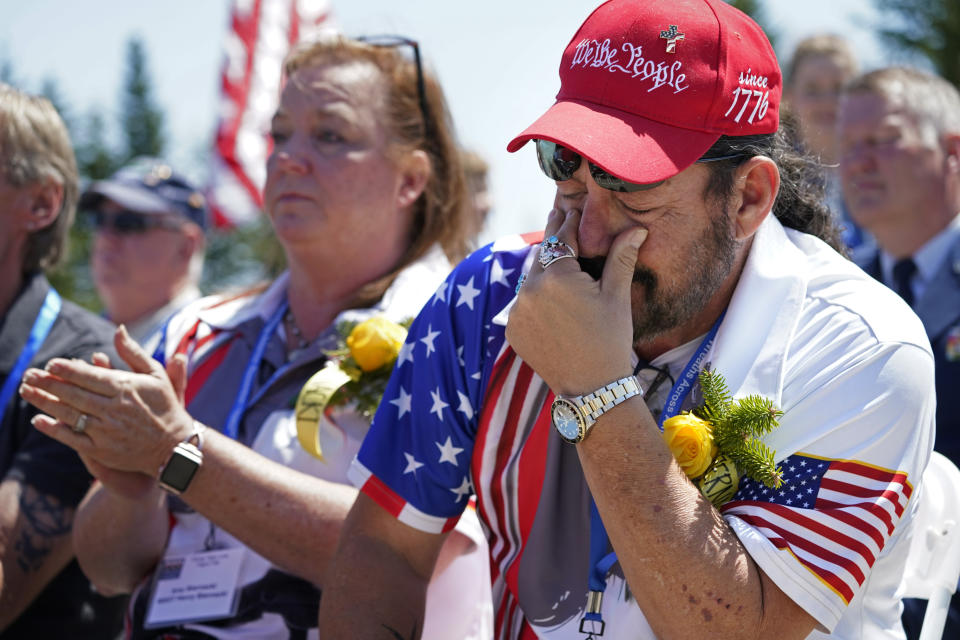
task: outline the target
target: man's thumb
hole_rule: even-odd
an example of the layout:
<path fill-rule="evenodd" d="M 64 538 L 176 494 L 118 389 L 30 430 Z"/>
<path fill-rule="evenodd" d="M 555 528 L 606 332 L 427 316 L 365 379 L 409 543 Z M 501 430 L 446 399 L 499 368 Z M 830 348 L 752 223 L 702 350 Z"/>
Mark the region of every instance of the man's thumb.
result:
<path fill-rule="evenodd" d="M 608 291 L 626 291 L 628 296 L 629 288 L 632 281 L 639 249 L 645 241 L 648 233 L 647 229 L 637 227 L 624 232 L 615 238 L 608 253 L 601 282 L 601 289 Z"/>

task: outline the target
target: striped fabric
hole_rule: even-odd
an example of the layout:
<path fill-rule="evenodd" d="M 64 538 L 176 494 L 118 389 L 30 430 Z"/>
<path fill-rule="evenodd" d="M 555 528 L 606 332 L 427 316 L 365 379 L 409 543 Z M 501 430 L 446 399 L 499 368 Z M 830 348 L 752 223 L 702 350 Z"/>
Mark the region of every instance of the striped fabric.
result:
<path fill-rule="evenodd" d="M 720 509 L 724 515 L 734 515 L 759 530 L 779 549 L 789 549 L 805 567 L 846 605 L 861 586 L 903 513 L 913 489 L 906 479 L 906 474 L 853 461 L 833 460 L 796 454 L 783 460 L 784 482 L 780 489 L 771 489 L 749 478 L 743 478 L 737 495 Z"/>

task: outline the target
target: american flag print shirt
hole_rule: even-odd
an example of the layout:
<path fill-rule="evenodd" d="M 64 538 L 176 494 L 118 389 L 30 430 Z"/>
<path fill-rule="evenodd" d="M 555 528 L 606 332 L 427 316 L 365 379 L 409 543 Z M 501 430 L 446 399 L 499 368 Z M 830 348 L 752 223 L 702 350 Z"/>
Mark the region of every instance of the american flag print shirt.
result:
<path fill-rule="evenodd" d="M 769 438 L 787 477 L 784 486 L 773 495 L 746 478 L 721 513 L 759 567 L 820 624 L 814 637 L 894 637 L 898 619 L 896 593 L 905 560 L 902 521 L 911 514 L 917 479 L 932 446 L 932 359 L 920 328 L 905 321 L 900 309 L 888 310 L 886 295 L 823 243 L 787 231 L 775 221 L 762 225 L 708 361 L 725 375 L 734 397 L 761 392 L 786 412 L 780 426 Z M 505 639 L 579 639 L 578 624 L 585 605 L 589 567 L 589 494 L 574 447 L 561 441 L 550 424 L 549 408 L 554 396 L 535 372 L 516 356 L 504 339 L 505 318 L 520 274 L 529 268 L 535 251 L 519 235 L 479 250 L 458 266 L 415 320 L 371 429 L 349 473 L 353 482 L 401 521 L 429 533 L 450 530 L 473 492 L 490 544 L 495 636 Z M 605 638 L 655 638 L 615 564 L 604 598 Z M 687 360 L 671 361 L 669 352 L 653 363 L 668 366 L 675 377 Z"/>

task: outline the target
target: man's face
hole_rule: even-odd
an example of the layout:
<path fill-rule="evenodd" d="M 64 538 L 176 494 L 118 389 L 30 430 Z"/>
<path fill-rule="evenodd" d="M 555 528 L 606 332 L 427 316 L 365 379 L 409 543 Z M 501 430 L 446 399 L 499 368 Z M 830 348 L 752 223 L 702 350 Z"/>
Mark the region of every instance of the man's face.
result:
<path fill-rule="evenodd" d="M 617 193 L 597 187 L 583 163 L 572 179 L 558 183 L 557 206 L 564 210 L 579 208 L 582 214 L 578 237 L 581 267 L 597 280 L 601 275 L 604 261 L 614 237 L 632 226 L 643 226 L 649 235 L 639 251 L 632 289 L 632 308 L 635 343 L 646 342 L 687 323 L 701 312 L 732 271 L 741 242 L 737 241 L 733 223 L 724 206 L 713 198 L 703 197 L 710 170 L 701 165 L 694 165 L 654 189 L 633 193 Z"/>
<path fill-rule="evenodd" d="M 191 252 L 182 228 L 186 222 L 170 214 L 164 214 L 170 223 L 167 227 L 125 232 L 115 227 L 112 217 L 124 211 L 121 206 L 110 200 L 104 200 L 98 208 L 106 222 L 94 232 L 91 256 L 91 262 L 94 284 L 110 316 L 115 320 L 127 322 L 164 305 L 170 299 L 175 284 L 183 278 L 189 264 Z"/>
<path fill-rule="evenodd" d="M 845 200 L 856 223 L 874 233 L 895 233 L 915 225 L 918 217 L 928 212 L 940 213 L 945 205 L 945 153 L 933 128 L 921 126 L 898 98 L 874 93 L 857 92 L 847 95 L 842 101 L 838 127 L 841 149 L 841 174 Z"/>

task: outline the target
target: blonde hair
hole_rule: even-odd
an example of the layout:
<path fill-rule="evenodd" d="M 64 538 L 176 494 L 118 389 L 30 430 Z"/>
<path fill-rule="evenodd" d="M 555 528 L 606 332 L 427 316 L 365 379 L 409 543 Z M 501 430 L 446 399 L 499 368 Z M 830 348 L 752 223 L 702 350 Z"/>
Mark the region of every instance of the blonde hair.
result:
<path fill-rule="evenodd" d="M 66 126 L 51 102 L 44 97 L 28 94 L 0 82 L 0 170 L 11 185 L 21 187 L 35 184 L 50 178 L 62 186 L 63 198 L 56 220 L 44 228 L 33 232 L 28 239 L 22 271 L 28 273 L 53 267 L 65 254 L 69 229 L 72 224 L 78 198 L 78 175 L 75 157 Z"/>

